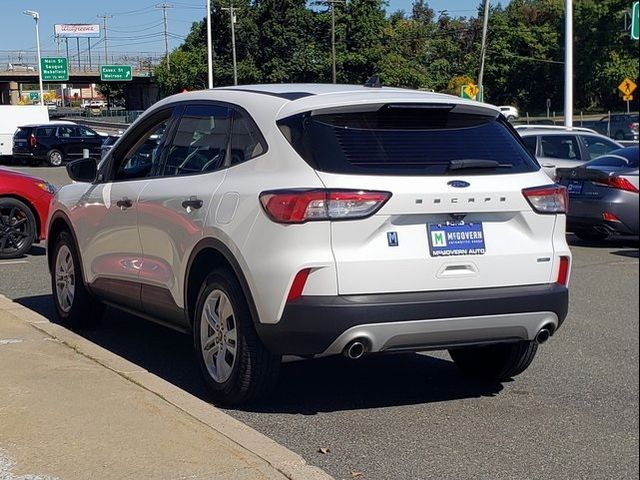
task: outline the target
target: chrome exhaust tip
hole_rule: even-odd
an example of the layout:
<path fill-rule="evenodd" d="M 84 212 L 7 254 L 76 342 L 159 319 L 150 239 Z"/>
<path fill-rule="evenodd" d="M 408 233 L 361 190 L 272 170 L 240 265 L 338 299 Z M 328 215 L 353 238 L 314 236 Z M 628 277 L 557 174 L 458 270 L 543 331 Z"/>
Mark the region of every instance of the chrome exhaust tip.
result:
<path fill-rule="evenodd" d="M 359 339 L 355 339 L 346 345 L 343 351 L 343 355 L 348 358 L 354 360 L 360 359 L 367 351 L 367 346 L 365 342 Z"/>
<path fill-rule="evenodd" d="M 551 333 L 550 328 L 546 327 L 540 330 L 537 334 L 535 339 L 537 343 L 541 345 L 542 344 L 549 340 Z"/>

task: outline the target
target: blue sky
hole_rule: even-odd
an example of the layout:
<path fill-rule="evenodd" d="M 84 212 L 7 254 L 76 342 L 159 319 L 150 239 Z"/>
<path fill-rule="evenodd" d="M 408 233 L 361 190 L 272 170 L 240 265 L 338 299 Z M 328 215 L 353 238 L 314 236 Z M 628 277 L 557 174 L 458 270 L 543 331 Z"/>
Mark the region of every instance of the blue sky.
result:
<path fill-rule="evenodd" d="M 153 6 L 163 0 L 114 0 L 102 1 L 78 0 L 2 0 L 2 14 L 0 18 L 0 64 L 6 62 L 12 51 L 35 52 L 35 33 L 32 19 L 21 13 L 25 9 L 37 10 L 41 16 L 40 26 L 41 48 L 45 51 L 53 52 L 56 48 L 53 37 L 53 23 L 102 23 L 98 16 L 106 13 L 114 17 L 109 18 L 109 50 L 115 52 L 163 52 L 164 46 L 162 32 L 162 11 Z M 168 11 L 169 30 L 174 36 L 170 41 L 170 48 L 178 45 L 189 30 L 191 23 L 202 18 L 205 13 L 205 0 L 168 0 L 174 7 Z M 428 3 L 435 10 L 447 10 L 451 16 L 473 16 L 481 0 L 433 0 Z M 389 11 L 404 9 L 409 13 L 413 0 L 389 0 Z M 95 51 L 101 51 L 101 44 L 94 44 Z M 70 46 L 75 52 L 75 41 L 70 41 Z M 81 48 L 86 49 L 86 41 L 82 41 Z M 93 39 L 96 43 L 101 39 Z"/>

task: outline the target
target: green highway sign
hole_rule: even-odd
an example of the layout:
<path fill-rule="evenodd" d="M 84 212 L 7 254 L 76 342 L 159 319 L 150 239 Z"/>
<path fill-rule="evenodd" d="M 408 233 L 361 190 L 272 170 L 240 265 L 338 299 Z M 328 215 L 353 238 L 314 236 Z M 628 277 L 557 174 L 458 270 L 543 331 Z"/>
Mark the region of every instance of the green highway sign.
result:
<path fill-rule="evenodd" d="M 635 40 L 639 40 L 640 9 L 640 2 L 636 1 L 633 5 L 632 12 L 631 38 Z"/>
<path fill-rule="evenodd" d="M 29 97 L 31 101 L 35 101 L 39 100 L 39 93 L 37 92 L 29 92 Z"/>
<path fill-rule="evenodd" d="M 132 81 L 132 67 L 127 65 L 104 65 L 100 67 L 100 76 L 102 81 Z"/>
<path fill-rule="evenodd" d="M 69 76 L 68 63 L 67 58 L 61 57 L 43 57 L 41 60 L 41 76 L 43 82 L 52 82 L 69 81 Z"/>

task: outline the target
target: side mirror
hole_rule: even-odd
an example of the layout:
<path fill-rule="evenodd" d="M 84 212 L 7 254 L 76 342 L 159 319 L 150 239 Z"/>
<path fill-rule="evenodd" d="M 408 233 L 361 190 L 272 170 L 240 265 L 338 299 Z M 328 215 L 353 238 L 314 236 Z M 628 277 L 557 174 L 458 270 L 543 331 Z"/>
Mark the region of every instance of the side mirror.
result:
<path fill-rule="evenodd" d="M 67 172 L 70 178 L 74 181 L 86 183 L 91 183 L 96 180 L 97 172 L 97 160 L 93 158 L 83 158 L 71 162 L 66 165 Z"/>

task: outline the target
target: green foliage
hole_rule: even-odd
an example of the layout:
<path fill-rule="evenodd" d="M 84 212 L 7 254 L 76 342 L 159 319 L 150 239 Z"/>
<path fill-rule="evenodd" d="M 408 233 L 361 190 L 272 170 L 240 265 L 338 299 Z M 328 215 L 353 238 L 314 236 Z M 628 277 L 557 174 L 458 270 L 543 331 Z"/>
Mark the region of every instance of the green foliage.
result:
<path fill-rule="evenodd" d="M 336 57 L 338 82 L 360 84 L 373 74 L 379 74 L 384 85 L 428 89 L 459 95 L 459 84 L 476 80 L 478 75 L 483 12 L 479 4 L 478 15 L 472 18 L 452 17 L 445 12 L 435 13 L 427 0 L 415 0 L 410 12 L 386 12 L 387 0 L 347 0 L 335 5 Z M 552 109 L 561 110 L 563 102 L 564 0 L 512 0 L 505 8 L 498 4 L 491 8 L 485 69 L 485 100 L 495 104 L 513 104 L 524 110 L 539 112 L 544 111 L 547 97 L 552 100 Z M 237 12 L 236 35 L 238 78 L 240 84 L 292 82 L 331 82 L 331 14 L 327 3 L 299 0 L 232 0 Z M 623 28 L 628 0 L 576 0 L 574 8 L 575 38 L 575 99 L 577 108 L 621 109 L 623 105 L 616 87 L 625 76 L 638 77 L 638 45 Z M 207 68 L 206 25 L 203 20 L 194 24 L 184 43 L 170 54 L 169 66 L 164 62 L 154 71 L 163 94 L 206 87 Z M 233 84 L 230 14 L 222 7 L 229 7 L 231 0 L 212 0 L 214 85 L 220 86 Z"/>

